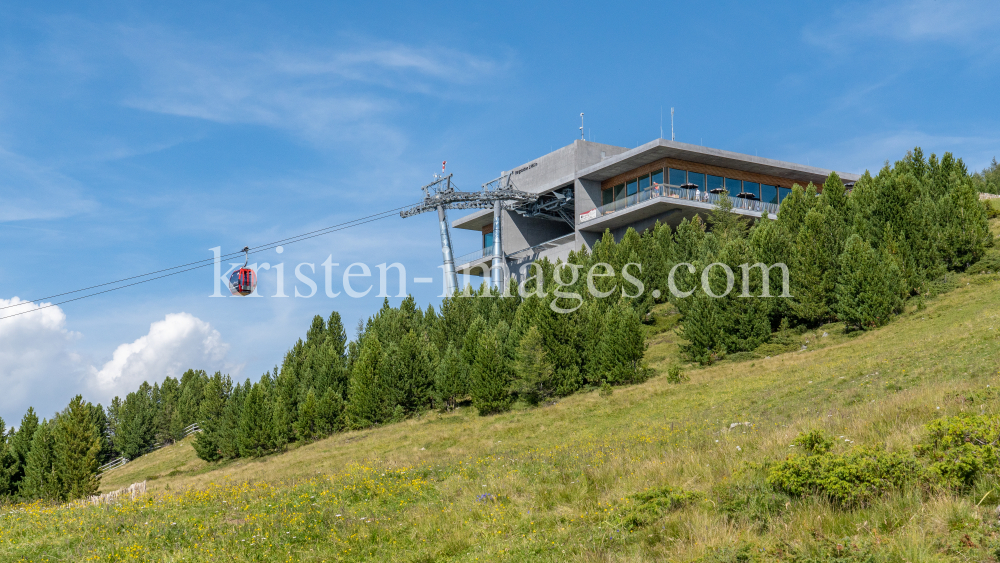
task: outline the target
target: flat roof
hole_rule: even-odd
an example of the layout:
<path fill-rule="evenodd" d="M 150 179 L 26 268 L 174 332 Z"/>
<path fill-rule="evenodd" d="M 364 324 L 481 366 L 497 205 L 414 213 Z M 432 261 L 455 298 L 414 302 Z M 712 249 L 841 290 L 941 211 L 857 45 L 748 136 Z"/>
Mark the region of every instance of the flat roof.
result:
<path fill-rule="evenodd" d="M 582 179 L 601 181 L 611 178 L 664 158 L 668 158 L 786 178 L 808 184 L 806 183 L 822 184 L 832 171 L 826 169 L 754 156 L 679 142 L 658 139 L 617 155 L 608 157 L 602 161 L 579 171 L 577 176 Z M 842 180 L 848 182 L 856 181 L 861 177 L 856 174 L 837 172 Z"/>

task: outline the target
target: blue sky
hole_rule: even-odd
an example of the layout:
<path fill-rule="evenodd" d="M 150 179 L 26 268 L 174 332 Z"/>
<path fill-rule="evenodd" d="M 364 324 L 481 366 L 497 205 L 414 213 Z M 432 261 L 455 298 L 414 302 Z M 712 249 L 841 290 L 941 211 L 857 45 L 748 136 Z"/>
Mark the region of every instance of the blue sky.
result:
<path fill-rule="evenodd" d="M 978 170 L 1000 153 L 1000 115 L 996 104 L 1000 75 L 1000 6 L 994 2 L 887 2 L 882 4 L 774 2 L 765 7 L 741 2 L 668 3 L 456 4 L 121 2 L 6 5 L 0 19 L 0 299 L 31 299 L 212 256 L 210 247 L 234 251 L 415 201 L 443 159 L 464 189 L 577 139 L 581 111 L 589 140 L 630 147 L 658 138 L 661 124 L 669 138 L 669 107 L 676 107 L 676 140 L 851 172 L 875 169 L 917 145 L 929 152 L 951 151 Z M 206 269 L 0 322 L 0 418 L 15 425 L 29 404 L 48 417 L 78 392 L 95 402 L 193 366 L 253 378 L 275 365 L 315 315 L 340 310 L 349 329 L 380 306 L 376 288 L 364 299 L 313 297 L 274 298 L 275 270 L 261 271 L 262 299 L 212 298 L 212 274 Z M 434 286 L 408 286 L 423 306 L 438 302 L 440 253 L 433 216 L 389 219 L 255 256 L 257 262 L 285 263 L 285 294 L 294 295 L 296 263 L 320 264 L 329 256 L 341 264 L 403 261 L 410 276 L 436 276 Z M 476 249 L 473 233 L 454 232 L 457 254 Z"/>

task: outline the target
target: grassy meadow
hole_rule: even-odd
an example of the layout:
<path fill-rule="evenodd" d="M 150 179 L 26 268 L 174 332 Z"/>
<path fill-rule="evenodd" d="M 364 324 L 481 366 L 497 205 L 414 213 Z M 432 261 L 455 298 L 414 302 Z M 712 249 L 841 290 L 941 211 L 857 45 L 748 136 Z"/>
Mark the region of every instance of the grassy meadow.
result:
<path fill-rule="evenodd" d="M 1000 274 L 954 275 L 948 284 L 883 329 L 846 335 L 839 324 L 788 337 L 753 354 L 705 367 L 684 366 L 687 382 L 669 384 L 666 369 L 679 363 L 675 313 L 662 305 L 649 332 L 647 360 L 659 375 L 640 385 L 615 389 L 611 396 L 583 392 L 546 406 L 480 418 L 470 406 L 373 429 L 340 434 L 272 456 L 213 465 L 197 459 L 188 439 L 148 455 L 102 477 L 103 492 L 146 480 L 150 492 L 137 500 L 104 506 L 36 504 L 0 506 L 0 560 L 5 561 L 570 561 L 996 561 L 1000 555 L 1000 481 L 988 477 L 961 494 L 916 484 L 884 496 L 867 507 L 847 510 L 818 497 L 791 498 L 768 487 L 763 467 L 787 457 L 798 433 L 819 428 L 838 440 L 834 452 L 871 444 L 908 452 L 923 435 L 926 422 L 963 411 L 996 415 L 1000 380 Z M 668 485 L 701 494 L 696 500 L 648 519 L 638 519 L 642 494 Z"/>

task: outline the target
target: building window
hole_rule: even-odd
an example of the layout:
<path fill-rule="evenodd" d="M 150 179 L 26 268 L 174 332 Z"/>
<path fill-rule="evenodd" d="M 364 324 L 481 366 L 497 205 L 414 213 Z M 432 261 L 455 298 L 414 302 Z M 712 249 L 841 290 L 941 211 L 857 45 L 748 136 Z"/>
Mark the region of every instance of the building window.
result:
<path fill-rule="evenodd" d="M 483 233 L 483 245 L 484 249 L 492 249 L 494 242 L 494 236 L 492 232 L 488 233 Z"/>
<path fill-rule="evenodd" d="M 759 200 L 761 196 L 760 191 L 760 185 L 759 183 L 743 181 L 743 193 L 751 193 L 756 196 Z"/>
<path fill-rule="evenodd" d="M 740 180 L 729 178 L 725 178 L 725 186 L 727 190 L 730 197 L 736 197 L 742 190 L 742 181 Z"/>
<path fill-rule="evenodd" d="M 706 190 L 712 193 L 721 193 L 724 189 L 724 183 L 723 178 L 718 176 L 708 175 L 707 178 Z"/>
<path fill-rule="evenodd" d="M 613 188 L 603 189 L 602 192 L 601 205 L 605 206 L 613 202 Z"/>
<path fill-rule="evenodd" d="M 683 170 L 679 170 L 671 168 L 669 171 L 669 184 L 675 186 L 680 186 L 687 183 L 687 172 Z"/>
<path fill-rule="evenodd" d="M 638 187 L 639 191 L 647 191 L 650 187 L 650 175 L 639 177 L 638 182 Z"/>
<path fill-rule="evenodd" d="M 615 208 L 623 208 L 625 205 L 625 199 L 626 195 L 625 188 L 625 184 L 619 184 L 613 188 L 614 192 Z"/>
<path fill-rule="evenodd" d="M 791 192 L 791 188 L 786 188 L 780 187 L 778 188 L 779 198 L 779 203 L 782 202 Z"/>
<path fill-rule="evenodd" d="M 628 196 L 634 196 L 637 192 L 637 180 L 633 180 L 626 183 L 626 192 Z"/>
<path fill-rule="evenodd" d="M 688 184 L 695 184 L 700 190 L 704 190 L 706 185 L 705 174 L 690 172 L 688 174 Z"/>
<path fill-rule="evenodd" d="M 652 184 L 657 185 L 661 185 L 663 182 L 663 170 L 659 170 L 654 172 L 651 176 L 651 180 Z"/>
<path fill-rule="evenodd" d="M 764 184 L 760 184 L 761 192 L 760 196 L 761 201 L 778 204 L 778 192 L 776 186 Z"/>

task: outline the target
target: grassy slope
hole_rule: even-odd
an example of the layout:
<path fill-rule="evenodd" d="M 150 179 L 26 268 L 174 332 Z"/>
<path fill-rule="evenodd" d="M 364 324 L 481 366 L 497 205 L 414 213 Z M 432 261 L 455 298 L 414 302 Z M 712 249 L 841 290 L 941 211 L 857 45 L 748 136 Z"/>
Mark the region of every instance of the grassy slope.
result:
<path fill-rule="evenodd" d="M 784 458 L 797 432 L 818 427 L 861 444 L 885 444 L 892 449 L 908 449 L 920 436 L 924 422 L 961 409 L 996 413 L 1000 340 L 1000 275 L 958 276 L 959 287 L 877 331 L 852 337 L 832 326 L 801 336 L 808 348 L 767 358 L 687 370 L 690 382 L 673 386 L 660 377 L 602 398 L 596 392 L 569 397 L 551 406 L 483 418 L 467 408 L 375 429 L 341 434 L 279 455 L 212 466 L 197 460 L 187 441 L 151 454 L 105 476 L 105 491 L 148 478 L 150 490 L 161 494 L 113 508 L 61 509 L 36 504 L 0 517 L 0 559 L 84 558 L 189 560 L 364 559 L 387 561 L 515 561 L 540 560 L 633 561 L 796 557 L 874 554 L 876 560 L 922 561 L 990 559 L 996 519 L 997 491 L 975 506 L 994 483 L 986 482 L 965 497 L 909 490 L 863 511 L 843 512 L 813 498 L 726 513 L 717 503 L 720 483 L 758 483 L 760 478 L 739 470 L 744 463 Z M 670 514 L 649 527 L 629 531 L 623 522 L 635 493 L 667 484 L 704 492 L 712 499 Z M 676 363 L 677 337 L 666 315 L 647 355 L 654 368 Z M 748 516 L 756 511 L 769 514 L 769 520 Z M 728 430 L 734 421 L 753 424 Z"/>

